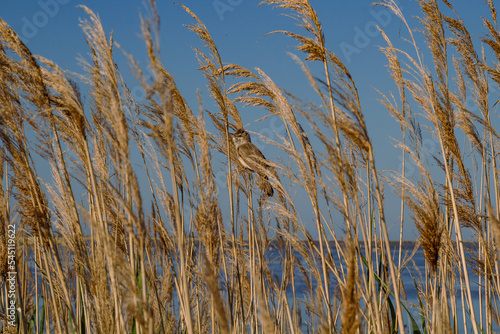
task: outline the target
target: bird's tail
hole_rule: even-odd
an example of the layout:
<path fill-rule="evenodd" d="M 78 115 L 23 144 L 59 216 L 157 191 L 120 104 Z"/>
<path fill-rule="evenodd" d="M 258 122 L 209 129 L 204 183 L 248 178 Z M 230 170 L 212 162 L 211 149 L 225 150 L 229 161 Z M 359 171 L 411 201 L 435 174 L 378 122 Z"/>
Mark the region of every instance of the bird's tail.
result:
<path fill-rule="evenodd" d="M 274 193 L 274 191 L 270 181 L 269 182 L 269 178 L 266 176 L 265 175 L 262 179 L 262 188 L 268 197 L 272 197 Z"/>

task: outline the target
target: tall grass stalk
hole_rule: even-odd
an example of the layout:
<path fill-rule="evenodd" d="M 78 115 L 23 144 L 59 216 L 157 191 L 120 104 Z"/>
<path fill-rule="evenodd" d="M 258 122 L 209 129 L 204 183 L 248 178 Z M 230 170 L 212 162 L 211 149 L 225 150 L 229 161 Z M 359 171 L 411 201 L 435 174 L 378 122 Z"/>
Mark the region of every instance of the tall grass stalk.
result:
<path fill-rule="evenodd" d="M 282 90 L 275 79 L 261 69 L 225 63 L 217 45 L 200 17 L 184 5 L 188 27 L 203 44 L 194 48 L 213 104 L 205 110 L 199 94 L 196 108 L 183 94 L 162 61 L 160 43 L 160 18 L 154 1 L 150 0 L 147 15 L 140 20 L 151 79 L 132 54 L 126 54 L 131 70 L 145 92 L 144 100 L 135 100 L 114 59 L 119 46 L 104 30 L 97 14 L 83 6 L 81 26 L 90 51 L 81 61 L 86 75 L 74 76 L 47 59 L 32 54 L 13 29 L 0 19 L 0 272 L 0 332 L 116 333 L 393 333 L 454 333 L 462 331 L 493 333 L 500 309 L 499 241 L 500 192 L 498 168 L 499 135 L 495 128 L 493 86 L 500 86 L 500 33 L 493 1 L 485 1 L 492 17 L 483 19 L 485 30 L 481 49 L 449 1 L 420 0 L 420 28 L 429 50 L 420 47 L 415 33 L 394 0 L 384 0 L 377 4 L 393 11 L 407 29 L 408 50 L 397 48 L 389 33 L 380 30 L 387 46 L 382 47 L 397 94 L 376 86 L 381 102 L 402 130 L 397 142 L 403 159 L 402 170 L 383 174 L 376 168 L 376 151 L 365 121 L 361 95 L 347 66 L 328 47 L 319 16 L 308 1 L 268 0 L 262 3 L 276 7 L 297 22 L 301 32 L 274 30 L 299 42 L 296 48 L 306 56 L 291 54 L 316 94 L 320 105 Z M 257 175 L 241 166 L 230 134 L 248 125 L 250 108 L 263 108 L 266 119 L 276 119 L 285 131 L 263 141 L 282 158 L 269 157 L 267 175 L 275 196 L 267 197 Z M 7 322 L 8 228 L 16 225 L 16 329 Z M 400 198 L 399 240 L 390 241 L 383 191 L 389 184 Z M 403 228 L 414 223 L 419 237 L 413 252 L 404 254 Z M 442 170 L 436 172 L 425 151 L 425 138 L 431 136 L 439 148 L 432 158 Z M 423 250 L 426 266 L 418 275 L 412 266 L 419 248 Z M 312 215 L 299 211 L 296 195 L 306 194 Z M 411 305 L 404 293 L 414 284 L 420 305 Z M 307 62 L 319 62 L 319 72 L 311 71 Z M 401 280 L 410 270 L 414 283 Z M 410 164 L 416 167 L 414 174 L 405 171 Z M 214 176 L 222 170 L 223 185 Z M 474 238 L 467 244 L 466 231 Z"/>

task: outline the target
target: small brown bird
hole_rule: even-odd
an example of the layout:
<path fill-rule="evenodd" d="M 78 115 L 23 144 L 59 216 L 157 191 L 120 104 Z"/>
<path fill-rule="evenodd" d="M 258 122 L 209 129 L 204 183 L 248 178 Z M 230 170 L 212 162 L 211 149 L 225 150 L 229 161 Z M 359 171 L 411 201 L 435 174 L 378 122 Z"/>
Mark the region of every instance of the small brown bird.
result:
<path fill-rule="evenodd" d="M 267 169 L 271 166 L 263 154 L 251 141 L 250 135 L 244 129 L 240 129 L 231 135 L 233 142 L 236 147 L 239 162 L 246 168 L 255 172 L 263 179 L 262 188 L 269 197 L 273 196 L 274 191 L 269 180 Z"/>

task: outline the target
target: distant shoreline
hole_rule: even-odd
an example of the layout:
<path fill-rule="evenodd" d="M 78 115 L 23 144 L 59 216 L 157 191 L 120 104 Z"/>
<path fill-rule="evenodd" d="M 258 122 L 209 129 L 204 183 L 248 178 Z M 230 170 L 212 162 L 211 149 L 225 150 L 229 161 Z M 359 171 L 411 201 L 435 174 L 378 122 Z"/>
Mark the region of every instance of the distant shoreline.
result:
<path fill-rule="evenodd" d="M 403 240 L 401 243 L 403 249 L 415 248 L 414 247 L 420 241 L 416 240 Z M 480 242 L 476 241 L 471 241 L 467 240 L 462 242 L 465 247 L 473 248 L 477 248 Z M 24 239 L 29 239 L 28 244 L 33 244 L 32 238 L 24 237 L 20 237 L 18 242 L 22 245 L 26 240 Z M 275 244 L 280 242 L 278 238 L 269 239 L 269 247 L 274 247 Z M 400 241 L 398 240 L 391 240 L 390 243 L 391 248 L 399 247 Z M 63 237 L 59 236 L 54 238 L 58 245 L 65 243 Z M 194 238 L 188 237 L 186 239 L 187 241 L 192 240 L 196 243 L 200 243 L 203 241 L 197 237 Z M 357 243 L 361 248 L 364 248 L 364 243 L 361 238 Z M 306 239 L 299 239 L 298 242 L 305 243 L 307 244 L 308 240 Z M 84 240 L 88 242 L 92 238 L 89 236 L 85 236 Z M 345 241 L 342 239 L 338 239 L 339 244 L 343 245 Z M 320 243 L 318 239 L 313 239 L 312 242 L 316 244 Z M 243 241 L 244 245 L 248 243 L 248 239 L 244 238 Z M 332 243 L 336 242 L 332 238 L 327 242 Z M 377 242 L 374 240 L 372 240 L 373 243 Z M 455 243 L 456 239 L 451 242 Z M 241 238 L 236 240 L 241 241 Z M 230 239 L 228 242 L 231 243 Z M 421 245 L 418 246 L 421 248 Z M 372 248 L 374 245 L 372 244 Z"/>

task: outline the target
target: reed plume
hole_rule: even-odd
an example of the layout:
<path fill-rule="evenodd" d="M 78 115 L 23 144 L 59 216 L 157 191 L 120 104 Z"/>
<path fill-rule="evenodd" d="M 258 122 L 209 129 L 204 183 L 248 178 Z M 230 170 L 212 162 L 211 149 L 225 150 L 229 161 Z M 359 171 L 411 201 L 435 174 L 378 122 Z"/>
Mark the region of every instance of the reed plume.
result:
<path fill-rule="evenodd" d="M 396 143 L 402 157 L 402 170 L 383 173 L 377 169 L 375 147 L 355 79 L 340 57 L 328 49 L 320 13 L 306 0 L 269 0 L 262 2 L 285 12 L 298 24 L 298 31 L 275 30 L 295 41 L 299 55 L 290 54 L 317 95 L 319 103 L 283 90 L 277 79 L 260 68 L 248 69 L 236 63 L 228 63 L 201 17 L 183 5 L 189 29 L 201 42 L 194 50 L 207 85 L 209 105 L 203 105 L 200 90 L 196 108 L 161 57 L 160 18 L 155 2 L 150 0 L 140 26 L 149 73 L 132 54 L 124 53 L 144 95 L 140 100 L 132 92 L 116 55 L 120 43 L 104 30 L 98 15 L 83 5 L 80 24 L 90 53 L 81 60 L 85 74 L 71 74 L 50 60 L 32 53 L 12 28 L 0 18 L 0 284 L 0 331 L 74 333 L 195 333 L 406 332 L 453 332 L 472 326 L 474 332 L 492 333 L 499 313 L 500 279 L 498 261 L 500 193 L 498 171 L 499 140 L 491 93 L 499 83 L 500 37 L 493 0 L 485 1 L 491 16 L 483 19 L 485 36 L 477 40 L 449 1 L 419 0 L 421 31 L 429 49 L 425 49 L 394 0 L 383 0 L 378 4 L 392 10 L 406 28 L 408 47 L 397 48 L 391 33 L 380 30 L 386 44 L 382 49 L 396 92 L 377 86 L 381 102 L 402 132 Z M 240 162 L 231 134 L 251 127 L 253 107 L 264 112 L 257 125 L 276 120 L 283 130 L 269 136 L 254 132 L 272 152 L 259 174 L 275 195 L 257 197 L 258 188 Z M 19 328 L 9 328 L 6 319 L 9 258 L 6 254 L 10 225 L 15 225 L 16 317 Z M 398 218 L 386 218 L 386 211 L 394 206 L 383 198 L 385 185 L 392 185 L 400 199 Z M 405 255 L 403 228 L 413 223 L 418 233 L 417 248 Z M 402 280 L 422 249 L 425 261 L 413 283 Z M 394 220 L 400 229 L 398 253 L 388 232 Z M 419 305 L 412 307 L 404 292 L 414 284 Z M 478 40 L 491 52 L 479 49 Z"/>

